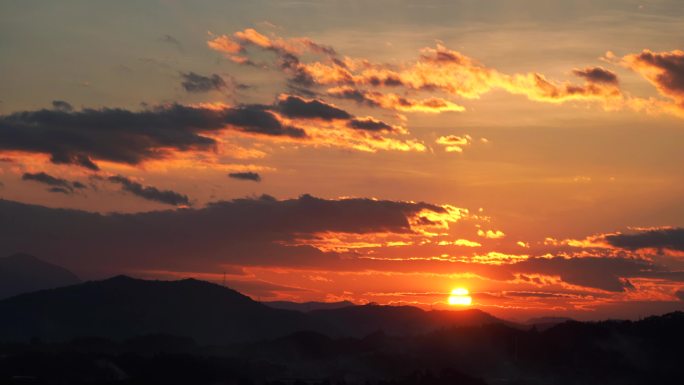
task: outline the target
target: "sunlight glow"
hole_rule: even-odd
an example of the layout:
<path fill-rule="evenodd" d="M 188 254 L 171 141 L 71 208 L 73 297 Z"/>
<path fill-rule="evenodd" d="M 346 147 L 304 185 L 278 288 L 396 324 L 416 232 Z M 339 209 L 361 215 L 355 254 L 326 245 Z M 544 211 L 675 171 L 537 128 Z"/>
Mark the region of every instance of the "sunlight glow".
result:
<path fill-rule="evenodd" d="M 452 306 L 470 306 L 472 303 L 472 297 L 468 295 L 469 293 L 468 289 L 464 288 L 456 288 L 452 290 L 450 295 L 448 299 L 448 304 Z"/>

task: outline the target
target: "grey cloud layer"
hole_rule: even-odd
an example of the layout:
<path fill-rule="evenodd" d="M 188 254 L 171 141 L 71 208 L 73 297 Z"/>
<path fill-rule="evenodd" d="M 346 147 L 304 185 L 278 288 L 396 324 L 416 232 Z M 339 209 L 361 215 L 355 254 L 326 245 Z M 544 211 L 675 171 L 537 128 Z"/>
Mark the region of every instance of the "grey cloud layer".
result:
<path fill-rule="evenodd" d="M 632 250 L 648 248 L 677 250 L 684 251 L 684 228 L 665 228 L 663 229 L 656 229 L 627 234 L 611 234 L 604 237 L 607 242 L 612 245 L 618 247 Z"/>
<path fill-rule="evenodd" d="M 195 93 L 199 93 L 213 91 L 220 91 L 224 89 L 228 86 L 224 79 L 219 74 L 213 74 L 209 76 L 205 76 L 192 72 L 188 72 L 186 73 L 181 73 L 182 80 L 181 84 L 187 92 Z"/>
<path fill-rule="evenodd" d="M 351 129 L 369 131 L 392 131 L 393 127 L 385 122 L 369 118 L 358 118 L 346 111 L 328 103 L 315 99 L 305 99 L 301 97 L 291 95 L 287 95 L 279 99 L 272 108 L 286 117 L 298 119 L 317 119 L 325 121 L 331 121 L 335 120 L 346 121 L 346 126 Z M 264 108 L 271 108 L 268 106 L 261 106 Z"/>
<path fill-rule="evenodd" d="M 190 206 L 190 199 L 185 195 L 169 190 L 161 190 L 152 186 L 144 186 L 141 184 L 121 175 L 111 176 L 105 178 L 95 175 L 91 177 L 94 180 L 105 180 L 111 183 L 121 185 L 121 190 L 150 201 L 177 206 Z M 49 186 L 47 191 L 57 193 L 72 194 L 78 190 L 84 190 L 88 188 L 86 185 L 78 181 L 71 181 L 42 172 L 36 173 L 23 173 L 22 180 L 40 183 Z"/>
<path fill-rule="evenodd" d="M 69 111 L 64 109 L 27 111 L 0 116 L 0 151 L 20 151 L 47 154 L 53 163 L 78 165 L 93 170 L 99 169 L 95 161 L 102 160 L 135 165 L 149 159 L 163 158 L 169 151 L 212 150 L 217 142 L 206 134 L 229 128 L 259 135 L 301 138 L 306 135 L 303 129 L 283 125 L 274 114 L 266 110 L 243 106 L 220 109 L 193 107 L 173 104 L 147 110 L 137 111 L 110 108 Z"/>
<path fill-rule="evenodd" d="M 118 214 L 104 215 L 76 210 L 55 209 L 0 200 L 0 255 L 7 255 L 20 250 L 34 254 L 70 268 L 89 271 L 100 270 L 110 274 L 138 268 L 165 269 L 191 269 L 195 271 L 207 271 L 224 264 L 291 266 L 321 266 L 338 260 L 338 256 L 307 246 L 284 246 L 283 242 L 292 241 L 298 234 L 325 231 L 357 233 L 386 232 L 406 233 L 411 231 L 407 217 L 424 209 L 443 212 L 441 207 L 428 204 L 360 199 L 327 200 L 305 195 L 300 198 L 280 201 L 267 196 L 256 199 L 242 199 L 213 203 L 204 208 L 161 211 L 133 214 Z"/>
<path fill-rule="evenodd" d="M 161 190 L 155 187 L 149 186 L 144 186 L 141 184 L 119 175 L 120 176 L 111 176 L 106 179 L 113 183 L 119 184 L 122 186 L 122 190 L 147 200 L 177 206 L 189 206 L 190 204 L 189 198 L 185 195 L 169 190 Z"/>
<path fill-rule="evenodd" d="M 65 179 L 52 176 L 44 172 L 40 172 L 38 173 L 24 173 L 22 176 L 22 180 L 27 181 L 34 181 L 49 186 L 48 191 L 56 193 L 71 194 L 78 190 L 86 189 L 86 186 L 80 182 L 76 181 L 69 181 Z"/>
<path fill-rule="evenodd" d="M 613 72 L 604 68 L 600 67 L 588 67 L 583 69 L 575 69 L 573 72 L 575 75 L 581 77 L 590 82 L 595 83 L 618 84 L 618 79 L 617 75 Z"/>
<path fill-rule="evenodd" d="M 671 270 L 650 261 L 629 257 L 534 257 L 515 263 L 496 265 L 476 263 L 423 260 L 383 260 L 364 258 L 362 254 L 326 252 L 294 241 L 323 232 L 359 234 L 380 233 L 412 233 L 409 218 L 423 210 L 445 213 L 443 208 L 432 204 L 362 199 L 327 200 L 305 195 L 296 199 L 280 200 L 267 196 L 256 198 L 217 202 L 202 208 L 172 210 L 130 214 L 113 214 L 105 215 L 75 210 L 55 209 L 0 200 L 0 255 L 21 251 L 38 255 L 52 262 L 87 272 L 97 271 L 106 274 L 134 271 L 139 269 L 220 272 L 223 265 L 281 267 L 339 271 L 473 273 L 492 280 L 509 281 L 539 275 L 559 278 L 566 284 L 609 292 L 633 291 L 632 278 L 647 278 L 684 282 L 684 272 Z"/>
<path fill-rule="evenodd" d="M 258 173 L 252 172 L 237 172 L 233 173 L 229 173 L 228 175 L 229 177 L 234 179 L 252 181 L 256 182 L 260 182 L 261 181 L 261 177 Z"/>
<path fill-rule="evenodd" d="M 341 109 L 318 100 L 306 100 L 302 98 L 294 96 L 287 96 L 278 101 L 274 107 L 285 116 L 293 118 L 319 119 L 328 121 L 338 119 L 346 120 L 352 118 L 352 115 Z"/>

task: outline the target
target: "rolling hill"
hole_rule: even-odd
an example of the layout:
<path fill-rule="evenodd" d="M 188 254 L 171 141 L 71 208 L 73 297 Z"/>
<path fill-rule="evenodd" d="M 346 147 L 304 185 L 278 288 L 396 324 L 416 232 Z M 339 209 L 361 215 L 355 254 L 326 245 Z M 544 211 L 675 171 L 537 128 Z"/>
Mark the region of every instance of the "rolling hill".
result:
<path fill-rule="evenodd" d="M 95 281 L 67 287 L 20 295 L 0 302 L 0 340 L 24 340 L 36 337 L 46 340 L 66 340 L 77 337 L 93 336 L 119 339 L 139 335 L 162 333 L 190 337 L 201 343 L 215 344 L 245 341 L 281 336 L 300 330 L 326 330 L 311 319 L 300 312 L 273 309 L 259 303 L 233 290 L 207 282 L 190 279 L 178 281 L 146 281 L 123 276 L 119 276 L 102 281 Z"/>
<path fill-rule="evenodd" d="M 8 298 L 19 294 L 64 286 L 72 285 L 80 282 L 79 278 L 71 272 L 59 266 L 48 263 L 28 254 L 18 253 L 6 257 L 0 258 L 0 299 Z"/>

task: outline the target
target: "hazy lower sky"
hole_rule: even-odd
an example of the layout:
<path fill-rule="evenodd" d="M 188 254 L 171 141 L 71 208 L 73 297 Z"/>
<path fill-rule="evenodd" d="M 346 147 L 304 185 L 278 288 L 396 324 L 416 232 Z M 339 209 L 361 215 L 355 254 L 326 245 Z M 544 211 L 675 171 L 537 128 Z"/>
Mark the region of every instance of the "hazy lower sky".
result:
<path fill-rule="evenodd" d="M 121 273 L 163 279 L 190 276 L 221 282 L 226 271 L 230 286 L 260 299 L 369 301 L 444 307 L 453 288 L 469 288 L 475 306 L 504 317 L 557 314 L 583 318 L 642 315 L 684 308 L 684 46 L 684 10 L 679 1 L 347 1 L 22 1 L 0 2 L 0 192 L 2 207 L 0 253 L 23 251 L 68 268 L 88 279 Z"/>

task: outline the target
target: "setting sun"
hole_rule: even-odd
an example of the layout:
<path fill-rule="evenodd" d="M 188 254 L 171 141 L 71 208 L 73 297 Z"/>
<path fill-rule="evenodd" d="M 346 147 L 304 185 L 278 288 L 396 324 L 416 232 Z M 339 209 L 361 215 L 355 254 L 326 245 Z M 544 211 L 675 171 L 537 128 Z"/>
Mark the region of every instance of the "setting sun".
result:
<path fill-rule="evenodd" d="M 469 293 L 468 289 L 462 288 L 457 288 L 452 290 L 450 295 L 448 299 L 448 304 L 454 306 L 470 306 L 472 303 L 472 297 L 468 295 Z"/>

